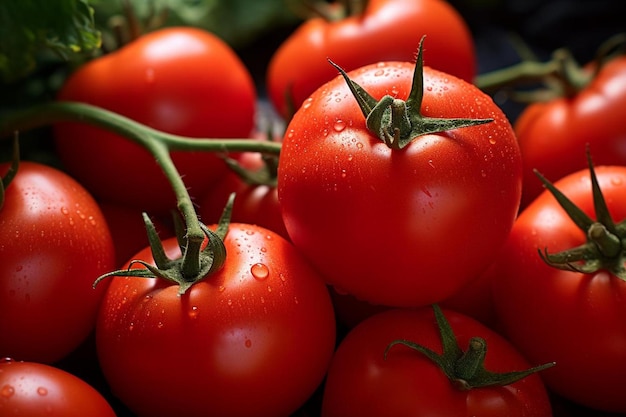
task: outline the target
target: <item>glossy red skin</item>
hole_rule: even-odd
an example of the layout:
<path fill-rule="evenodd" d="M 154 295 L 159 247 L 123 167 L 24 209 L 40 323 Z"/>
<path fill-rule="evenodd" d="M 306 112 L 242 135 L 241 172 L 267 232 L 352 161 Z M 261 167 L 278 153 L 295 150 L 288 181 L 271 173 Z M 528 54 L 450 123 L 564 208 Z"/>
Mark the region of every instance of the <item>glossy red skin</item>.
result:
<path fill-rule="evenodd" d="M 201 219 L 208 224 L 218 221 L 230 194 L 236 192 L 231 219 L 235 222 L 258 225 L 269 229 L 279 234 L 284 238 L 289 239 L 282 217 L 276 186 L 262 184 L 258 185 L 247 183 L 232 171 L 225 175 L 200 201 L 198 211 Z M 238 159 L 242 167 L 252 170 L 260 169 L 264 163 L 260 153 L 252 152 L 241 153 Z"/>
<path fill-rule="evenodd" d="M 228 252 L 226 264 L 217 274 L 197 283 L 183 296 L 177 296 L 178 287 L 156 279 L 114 278 L 102 304 L 96 335 L 101 368 L 114 393 L 132 410 L 140 416 L 158 417 L 163 416 L 289 416 L 310 397 L 323 378 L 335 348 L 335 321 L 329 295 L 325 285 L 288 242 L 269 230 L 253 225 L 231 224 L 225 243 Z M 256 279 L 251 273 L 251 266 L 261 262 L 269 268 L 269 275 L 264 279 Z M 179 253 L 175 241 L 170 239 L 163 242 L 170 257 Z M 151 261 L 150 253 L 143 251 L 133 258 Z"/>
<path fill-rule="evenodd" d="M 374 315 L 358 324 L 342 341 L 337 350 L 329 369 L 325 386 L 322 407 L 322 417 L 356 415 L 364 417 L 372 416 L 405 417 L 466 417 L 470 416 L 493 417 L 499 416 L 516 417 L 551 417 L 551 405 L 539 375 L 534 374 L 508 386 L 492 388 L 478 388 L 467 391 L 458 390 L 438 367 L 422 354 L 404 346 L 395 346 L 389 351 L 386 361 L 383 356 L 388 344 L 395 340 L 404 339 L 416 342 L 441 354 L 442 350 L 439 333 L 431 308 L 426 307 L 418 309 L 394 309 Z M 531 366 L 513 346 L 498 334 L 469 317 L 444 309 L 444 314 L 450 323 L 462 349 L 466 348 L 471 337 L 478 336 L 487 341 L 488 349 L 485 361 L 485 368 L 492 371 L 503 372 L 523 370 Z"/>
<path fill-rule="evenodd" d="M 595 409 L 626 413 L 626 400 L 621 389 L 626 367 L 626 324 L 626 282 L 605 272 L 586 274 L 564 271 L 550 267 L 541 260 L 537 252 L 546 248 L 552 253 L 578 246 L 586 241 L 584 233 L 577 228 L 549 193 L 545 192 L 521 213 L 501 254 L 491 270 L 495 308 L 501 330 L 530 361 L 557 361 L 555 367 L 542 373 L 547 386 L 555 392 L 573 401 Z M 626 218 L 626 168 L 597 166 L 595 171 L 615 222 Z M 591 187 L 588 170 L 582 170 L 557 181 L 555 185 L 587 214 L 595 219 L 591 193 Z"/>
<path fill-rule="evenodd" d="M 419 137 L 402 150 L 393 151 L 366 129 L 364 118 L 342 78 L 337 78 L 316 91 L 311 98 L 294 116 L 286 131 L 278 167 L 278 193 L 285 225 L 293 243 L 323 275 L 330 284 L 345 292 L 370 303 L 397 306 L 418 306 L 440 301 L 453 294 L 485 269 L 505 240 L 517 213 L 521 191 L 521 159 L 517 142 L 509 122 L 493 101 L 469 83 L 429 68 L 424 68 L 425 92 L 422 110 L 425 115 L 433 117 L 460 117 L 495 118 L 492 123 Z M 405 100 L 410 89 L 414 65 L 395 62 L 367 66 L 350 73 L 351 78 L 377 99 L 388 93 Z"/>
<path fill-rule="evenodd" d="M 626 148 L 623 141 L 626 136 L 626 126 L 622 109 L 626 106 L 626 56 L 621 56 L 610 61 L 602 68 L 590 84 L 572 98 L 560 98 L 548 102 L 529 105 L 516 121 L 515 128 L 520 143 L 524 164 L 524 185 L 522 197 L 522 207 L 526 206 L 543 191 L 542 185 L 533 172 L 536 167 L 545 176 L 555 181 L 569 174 L 586 168 L 585 147 L 589 143 L 596 165 L 626 165 Z"/>
<path fill-rule="evenodd" d="M 94 328 L 97 310 L 106 286 L 94 290 L 91 286 L 98 276 L 114 269 L 114 250 L 112 238 L 99 206 L 87 191 L 68 175 L 54 168 L 32 162 L 22 161 L 16 176 L 6 190 L 4 205 L 0 210 L 0 308 L 0 357 L 10 357 L 20 360 L 50 363 L 65 357 L 81 343 Z M 0 171 L 3 176 L 9 166 L 2 164 Z"/>
<path fill-rule="evenodd" d="M 173 27 L 148 33 L 119 50 L 88 62 L 71 75 L 59 93 L 58 100 L 84 102 L 108 109 L 165 132 L 191 137 L 218 138 L 224 137 L 245 138 L 250 136 L 254 123 L 256 92 L 252 78 L 244 64 L 230 47 L 214 35 L 200 29 Z M 55 126 L 57 150 L 66 169 L 83 183 L 100 199 L 133 205 L 149 212 L 165 211 L 175 208 L 174 194 L 160 169 L 146 150 L 129 140 L 97 128 L 77 123 L 64 123 Z M 200 196 L 227 171 L 224 163 L 211 152 L 187 152 L 173 152 L 173 158 L 192 195 Z"/>
<path fill-rule="evenodd" d="M 284 116 L 288 114 L 285 98 L 287 93 L 292 95 L 296 111 L 307 97 L 319 87 L 336 76 L 337 72 L 328 62 L 328 57 L 348 71 L 379 61 L 415 61 L 419 39 L 426 34 L 428 47 L 424 51 L 425 64 L 469 81 L 473 80 L 476 70 L 476 62 L 473 38 L 463 18 L 449 3 L 439 0 L 370 0 L 362 16 L 349 17 L 336 21 L 327 21 L 321 18 L 313 18 L 304 23 L 277 49 L 268 66 L 267 83 L 270 99 L 276 109 Z"/>
<path fill-rule="evenodd" d="M 115 412 L 101 394 L 94 388 L 84 381 L 69 373 L 53 366 L 32 362 L 23 362 L 7 359 L 0 362 L 0 415 L 5 416 L 13 415 L 27 417 L 59 416 L 68 417 L 116 417 Z"/>

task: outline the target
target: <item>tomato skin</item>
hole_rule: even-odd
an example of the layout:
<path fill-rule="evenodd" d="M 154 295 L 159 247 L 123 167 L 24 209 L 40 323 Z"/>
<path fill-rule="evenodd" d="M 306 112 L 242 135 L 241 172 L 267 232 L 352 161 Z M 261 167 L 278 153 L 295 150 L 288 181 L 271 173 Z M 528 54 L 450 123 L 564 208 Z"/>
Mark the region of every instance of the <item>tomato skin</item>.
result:
<path fill-rule="evenodd" d="M 336 352 L 327 375 L 322 404 L 322 417 L 356 415 L 366 417 L 393 416 L 465 417 L 470 416 L 551 417 L 550 402 L 539 375 L 534 374 L 508 386 L 493 388 L 477 388 L 466 391 L 456 389 L 441 370 L 423 355 L 404 346 L 395 346 L 389 351 L 386 361 L 383 356 L 388 344 L 397 339 L 406 339 L 420 344 L 437 352 L 442 353 L 440 336 L 431 308 L 426 307 L 417 309 L 394 309 L 373 315 L 361 322 L 343 339 Z M 478 336 L 487 341 L 488 351 L 485 360 L 485 368 L 492 371 L 516 371 L 530 368 L 529 364 L 514 347 L 498 334 L 465 315 L 444 309 L 444 314 L 450 323 L 461 348 L 465 349 L 471 337 Z"/>
<path fill-rule="evenodd" d="M 226 264 L 217 274 L 195 284 L 182 296 L 177 295 L 178 287 L 156 279 L 114 278 L 102 304 L 96 334 L 96 342 L 103 372 L 113 391 L 127 406 L 140 416 L 288 416 L 308 399 L 323 379 L 335 346 L 335 322 L 329 295 L 324 283 L 299 256 L 288 242 L 273 232 L 256 226 L 232 223 L 225 239 L 227 254 Z M 251 272 L 252 265 L 262 263 L 270 270 L 266 278 L 256 279 Z M 164 241 L 165 248 L 170 257 L 179 252 L 174 239 Z M 134 259 L 152 260 L 148 251 L 142 251 Z"/>
<path fill-rule="evenodd" d="M 275 52 L 268 66 L 267 83 L 270 100 L 279 113 L 286 117 L 288 111 L 285 100 L 286 94 L 292 95 L 294 110 L 298 109 L 305 99 L 319 87 L 336 76 L 337 72 L 326 60 L 331 59 L 347 71 L 380 61 L 415 61 L 418 40 L 425 34 L 429 47 L 424 53 L 425 64 L 471 82 L 475 76 L 476 62 L 473 39 L 465 21 L 448 2 L 437 0 L 370 0 L 362 16 L 354 16 L 331 22 L 318 18 L 311 19 L 302 24 Z"/>
<path fill-rule="evenodd" d="M 536 251 L 547 249 L 552 253 L 573 248 L 585 242 L 585 234 L 571 221 L 552 196 L 547 191 L 542 194 L 521 213 L 497 262 L 490 269 L 495 308 L 499 322 L 498 327 L 531 361 L 551 360 L 558 365 L 542 373 L 545 383 L 552 391 L 575 402 L 594 409 L 625 413 L 626 403 L 620 388 L 626 368 L 626 323 L 626 283 L 606 272 L 583 274 L 552 268 L 543 262 Z M 617 222 L 626 217 L 626 167 L 596 166 L 595 171 L 613 219 Z M 589 171 L 581 170 L 553 183 L 560 190 L 589 216 L 595 220 Z"/>
<path fill-rule="evenodd" d="M 172 27 L 146 34 L 116 51 L 88 62 L 70 76 L 59 93 L 58 100 L 84 102 L 111 110 L 154 128 L 170 133 L 192 137 L 216 138 L 225 137 L 245 138 L 250 136 L 254 123 L 256 92 L 252 77 L 243 63 L 229 46 L 212 34 L 196 28 Z M 161 171 L 147 151 L 129 140 L 98 128 L 76 123 L 62 123 L 55 126 L 57 151 L 66 169 L 83 183 L 100 199 L 137 206 L 146 211 L 166 211 L 175 207 L 174 194 Z M 201 195 L 227 171 L 223 161 L 210 152 L 187 152 L 172 152 L 172 158 L 193 195 Z"/>
<path fill-rule="evenodd" d="M 437 302 L 453 294 L 485 268 L 505 240 L 517 213 L 521 191 L 521 159 L 516 139 L 508 120 L 491 99 L 471 85 L 457 78 L 426 67 L 424 71 L 425 88 L 422 109 L 425 116 L 493 118 L 493 122 L 443 133 L 420 136 L 402 150 L 392 150 L 367 130 L 363 116 L 343 79 L 339 77 L 317 90 L 295 115 L 287 128 L 278 168 L 278 194 L 284 222 L 292 242 L 334 287 L 375 305 L 416 306 Z M 410 89 L 414 65 L 407 62 L 392 62 L 369 65 L 347 74 L 378 100 L 387 93 L 405 100 Z"/>
<path fill-rule="evenodd" d="M 0 415 L 6 416 L 13 415 L 28 417 L 51 416 L 76 417 L 116 417 L 115 412 L 100 393 L 86 382 L 71 374 L 53 366 L 32 362 L 24 362 L 7 359 L 0 361 Z"/>
<path fill-rule="evenodd" d="M 623 143 L 626 132 L 622 110 L 626 105 L 626 55 L 613 59 L 605 64 L 590 84 L 572 98 L 560 98 L 544 103 L 535 103 L 528 106 L 515 122 L 515 128 L 519 141 L 525 168 L 522 199 L 522 207 L 528 206 L 543 190 L 542 185 L 533 172 L 536 168 L 546 177 L 555 181 L 569 174 L 586 168 L 587 161 L 584 155 L 584 149 L 588 143 L 593 153 L 595 163 L 599 165 L 626 165 L 626 148 Z"/>
<path fill-rule="evenodd" d="M 11 357 L 22 360 L 50 363 L 65 357 L 83 341 L 94 328 L 98 306 L 106 286 L 93 290 L 92 285 L 96 278 L 114 268 L 114 247 L 107 224 L 98 205 L 90 194 L 72 178 L 57 169 L 33 162 L 21 161 L 17 174 L 6 190 L 4 205 L 0 210 L 0 308 L 0 357 Z M 4 175 L 9 165 L 2 164 L 0 172 Z"/>

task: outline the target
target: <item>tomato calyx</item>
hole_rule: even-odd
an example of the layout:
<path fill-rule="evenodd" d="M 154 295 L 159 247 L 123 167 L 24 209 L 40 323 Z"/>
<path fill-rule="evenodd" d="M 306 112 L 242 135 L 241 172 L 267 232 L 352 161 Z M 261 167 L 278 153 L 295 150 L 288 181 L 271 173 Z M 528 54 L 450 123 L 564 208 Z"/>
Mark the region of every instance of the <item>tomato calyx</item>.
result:
<path fill-rule="evenodd" d="M 593 220 L 535 169 L 535 173 L 572 220 L 587 235 L 587 242 L 577 247 L 556 253 L 549 253 L 547 248 L 537 250 L 540 256 L 544 262 L 553 267 L 564 270 L 588 274 L 602 270 L 606 270 L 622 280 L 626 280 L 626 220 L 616 224 L 611 216 L 597 178 L 589 150 L 587 150 L 587 156 L 592 187 L 593 201 L 597 220 Z"/>
<path fill-rule="evenodd" d="M 484 366 L 484 361 L 487 351 L 487 343 L 483 338 L 475 337 L 470 339 L 468 349 L 464 352 L 460 347 L 452 329 L 441 309 L 437 304 L 432 304 L 436 321 L 440 334 L 443 351 L 441 354 L 407 339 L 400 339 L 392 341 L 387 347 L 384 354 L 386 360 L 390 350 L 397 345 L 404 345 L 421 353 L 438 366 L 457 389 L 465 391 L 474 388 L 509 385 L 532 374 L 554 366 L 554 361 L 524 370 L 498 373 L 487 370 Z"/>
<path fill-rule="evenodd" d="M 387 94 L 378 101 L 373 97 L 358 84 L 350 79 L 346 72 L 331 60 L 329 61 L 342 75 L 366 119 L 366 126 L 370 131 L 392 149 L 402 149 L 419 136 L 488 123 L 494 119 L 439 118 L 428 117 L 421 114 L 421 106 L 424 94 L 423 79 L 423 47 L 424 37 L 421 38 L 419 45 L 411 89 L 407 100 L 402 100 Z"/>
<path fill-rule="evenodd" d="M 182 295 L 197 282 L 210 276 L 224 265 L 226 258 L 226 250 L 223 240 L 228 231 L 234 197 L 233 193 L 229 199 L 215 231 L 211 231 L 206 225 L 199 223 L 206 237 L 207 243 L 203 250 L 195 251 L 190 249 L 184 226 L 180 217 L 175 215 L 176 238 L 183 256 L 173 259 L 168 257 L 154 225 L 147 214 L 143 212 L 143 218 L 146 228 L 150 247 L 155 265 L 141 260 L 132 260 L 127 268 L 107 273 L 97 278 L 93 285 L 95 287 L 101 280 L 112 277 L 160 278 L 178 285 L 178 294 Z M 136 264 L 140 264 L 144 268 L 131 268 Z"/>
<path fill-rule="evenodd" d="M 561 48 L 554 51 L 550 60 L 542 63 L 531 53 L 527 53 L 528 57 L 519 63 L 506 68 L 477 76 L 474 84 L 483 91 L 488 92 L 502 91 L 514 101 L 525 103 L 543 102 L 562 97 L 570 98 L 575 96 L 592 82 L 606 63 L 617 56 L 623 55 L 626 50 L 626 33 L 620 33 L 613 36 L 601 44 L 590 67 L 581 66 L 575 59 L 569 49 Z"/>

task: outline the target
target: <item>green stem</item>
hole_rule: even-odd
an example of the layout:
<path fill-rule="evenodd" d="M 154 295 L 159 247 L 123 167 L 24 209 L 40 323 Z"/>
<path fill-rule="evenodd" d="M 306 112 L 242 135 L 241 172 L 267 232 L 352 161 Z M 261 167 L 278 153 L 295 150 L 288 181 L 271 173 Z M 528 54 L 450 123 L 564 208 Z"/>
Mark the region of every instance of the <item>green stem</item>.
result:
<path fill-rule="evenodd" d="M 71 102 L 51 102 L 6 115 L 0 119 L 0 138 L 18 131 L 32 129 L 59 122 L 80 122 L 103 128 L 131 140 L 145 148 L 155 158 L 169 182 L 176 196 L 178 210 L 183 216 L 186 228 L 186 241 L 181 270 L 183 277 L 190 280 L 196 279 L 202 267 L 200 260 L 201 246 L 206 235 L 199 221 L 187 189 L 169 153 L 174 150 L 198 151 L 235 152 L 252 151 L 278 155 L 280 151 L 280 143 L 276 142 L 245 139 L 201 139 L 185 137 L 162 132 L 110 111 L 87 104 Z"/>
<path fill-rule="evenodd" d="M 171 151 L 202 151 L 225 152 L 242 152 L 251 151 L 279 155 L 281 146 L 280 142 L 264 141 L 245 139 L 201 138 L 193 138 L 171 134 L 154 129 L 123 116 L 105 109 L 87 104 L 74 102 L 51 102 L 35 106 L 0 117 L 0 138 L 12 134 L 16 131 L 25 131 L 64 121 L 82 122 L 105 129 L 125 137 L 145 147 L 147 143 L 155 140 L 163 143 Z"/>
<path fill-rule="evenodd" d="M 524 61 L 512 66 L 480 75 L 475 78 L 474 83 L 479 89 L 488 92 L 493 92 L 505 88 L 514 89 L 522 85 L 537 84 L 543 84 L 557 96 L 572 97 L 588 85 L 593 75 L 580 66 L 569 51 L 565 49 L 558 49 L 552 54 L 552 59 L 546 62 L 530 61 Z M 545 92 L 539 91 L 535 94 L 538 98 Z M 526 96 L 532 98 L 532 94 L 527 93 Z"/>

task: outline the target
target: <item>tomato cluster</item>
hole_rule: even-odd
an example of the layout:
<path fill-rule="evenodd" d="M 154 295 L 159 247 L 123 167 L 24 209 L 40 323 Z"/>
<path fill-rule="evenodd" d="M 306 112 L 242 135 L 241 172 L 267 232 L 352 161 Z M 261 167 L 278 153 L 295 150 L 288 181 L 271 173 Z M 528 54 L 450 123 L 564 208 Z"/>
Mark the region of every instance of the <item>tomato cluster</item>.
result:
<path fill-rule="evenodd" d="M 626 97 L 626 61 L 622 55 L 581 68 L 587 82 L 570 96 L 530 105 L 515 122 L 474 81 L 477 59 L 465 20 L 448 3 L 437 0 L 372 0 L 361 14 L 331 22 L 316 18 L 306 22 L 276 50 L 268 67 L 268 99 L 284 126 L 284 135 L 264 134 L 258 130 L 256 88 L 249 70 L 227 43 L 204 30 L 180 26 L 153 30 L 117 50 L 93 58 L 73 71 L 59 90 L 55 109 L 85 113 L 52 121 L 58 167 L 16 159 L 0 168 L 0 415 L 158 416 L 505 416 L 524 417 L 624 415 L 626 406 L 620 387 L 626 368 L 626 159 L 623 143 L 626 126 L 618 114 Z"/>

